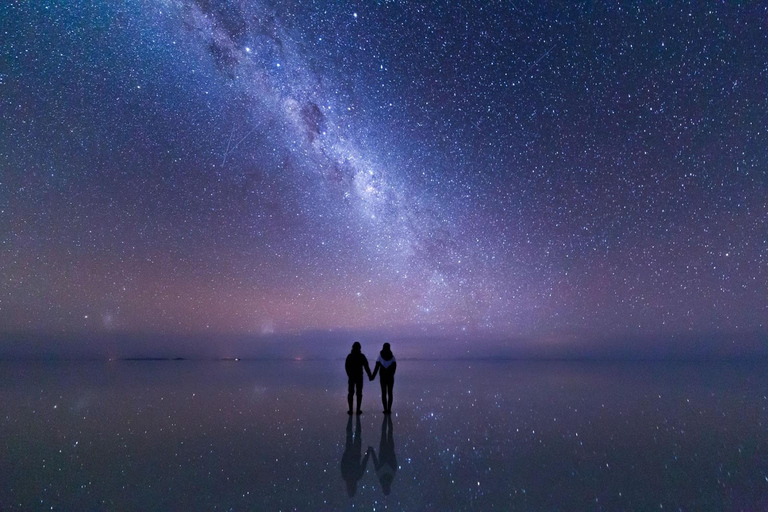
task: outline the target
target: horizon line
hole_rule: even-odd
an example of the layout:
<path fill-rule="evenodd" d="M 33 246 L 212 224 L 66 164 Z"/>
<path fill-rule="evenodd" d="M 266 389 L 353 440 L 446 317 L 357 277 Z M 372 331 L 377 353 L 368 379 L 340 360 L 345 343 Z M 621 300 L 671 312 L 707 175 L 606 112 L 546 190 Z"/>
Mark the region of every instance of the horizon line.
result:
<path fill-rule="evenodd" d="M 633 356 L 629 357 L 613 356 L 573 356 L 569 357 L 559 356 L 523 356 L 519 357 L 501 356 L 429 357 L 399 357 L 398 361 L 439 362 L 611 362 L 632 362 L 715 363 L 738 362 L 768 363 L 768 354 L 730 355 L 703 355 L 675 356 L 666 357 L 660 356 Z M 49 362 L 99 362 L 110 363 L 133 362 L 235 362 L 316 362 L 343 361 L 344 357 L 329 358 L 313 357 L 183 357 L 148 356 L 106 357 L 72 357 L 32 355 L 19 357 L 0 357 L 0 363 Z"/>

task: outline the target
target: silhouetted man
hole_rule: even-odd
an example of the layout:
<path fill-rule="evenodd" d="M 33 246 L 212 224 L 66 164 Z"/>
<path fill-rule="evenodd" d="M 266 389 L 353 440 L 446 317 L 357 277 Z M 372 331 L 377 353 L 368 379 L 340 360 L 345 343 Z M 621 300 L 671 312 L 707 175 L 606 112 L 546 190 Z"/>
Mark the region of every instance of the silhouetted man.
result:
<path fill-rule="evenodd" d="M 345 450 L 342 457 L 341 464 L 341 468 L 342 478 L 345 480 L 348 494 L 351 497 L 355 495 L 357 488 L 357 483 L 363 476 L 365 472 L 369 456 L 369 451 L 362 459 L 361 425 L 359 415 L 356 420 L 356 425 L 354 435 L 352 429 L 352 417 L 349 418 L 346 429 L 346 439 Z"/>
<path fill-rule="evenodd" d="M 348 414 L 352 415 L 353 409 L 353 394 L 357 396 L 357 415 L 362 414 L 361 408 L 363 381 L 363 371 L 364 369 L 370 380 L 371 373 L 368 361 L 361 351 L 361 346 L 359 342 L 354 342 L 351 353 L 346 357 L 345 368 L 348 379 Z"/>

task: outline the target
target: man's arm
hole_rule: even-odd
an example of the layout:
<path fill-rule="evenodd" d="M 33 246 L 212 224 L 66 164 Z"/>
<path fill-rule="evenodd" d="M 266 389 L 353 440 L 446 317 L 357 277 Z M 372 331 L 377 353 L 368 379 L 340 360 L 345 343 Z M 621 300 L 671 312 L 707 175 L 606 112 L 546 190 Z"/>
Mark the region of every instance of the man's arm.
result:
<path fill-rule="evenodd" d="M 372 450 L 369 446 L 369 450 L 366 450 L 366 453 L 361 462 L 361 475 L 363 472 L 364 474 L 366 469 L 369 456 Z"/>
<path fill-rule="evenodd" d="M 367 358 L 366 359 L 364 355 L 363 358 L 363 360 L 364 368 L 370 380 L 371 379 L 373 378 L 371 372 Z"/>

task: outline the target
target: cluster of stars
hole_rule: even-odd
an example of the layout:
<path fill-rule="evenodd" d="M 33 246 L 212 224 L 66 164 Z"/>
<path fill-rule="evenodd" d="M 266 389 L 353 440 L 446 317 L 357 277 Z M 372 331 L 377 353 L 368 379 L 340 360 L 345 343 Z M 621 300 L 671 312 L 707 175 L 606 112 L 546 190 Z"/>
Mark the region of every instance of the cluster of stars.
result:
<path fill-rule="evenodd" d="M 697 334 L 763 332 L 768 320 L 768 186 L 765 119 L 768 61 L 764 6 L 487 4 L 418 5 L 387 2 L 356 10 L 330 2 L 276 5 L 257 2 L 180 0 L 149 8 L 143 2 L 10 2 L 0 7 L 3 41 L 0 89 L 0 323 L 9 331 L 232 332 L 259 335 L 318 329 L 389 330 L 413 325 L 429 333 L 506 337 L 585 333 L 641 336 L 683 332 Z"/>

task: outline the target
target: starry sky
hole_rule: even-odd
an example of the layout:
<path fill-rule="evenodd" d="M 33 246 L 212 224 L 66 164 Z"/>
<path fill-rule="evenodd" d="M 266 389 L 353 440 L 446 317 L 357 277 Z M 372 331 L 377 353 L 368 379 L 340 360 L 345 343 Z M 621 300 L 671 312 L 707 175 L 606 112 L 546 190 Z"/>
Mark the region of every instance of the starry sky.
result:
<path fill-rule="evenodd" d="M 0 329 L 5 332 L 174 334 L 225 333 L 258 337 L 314 331 L 400 333 L 471 340 L 524 338 L 545 344 L 595 336 L 638 339 L 765 333 L 768 319 L 768 11 L 766 3 L 570 2 L 361 2 L 224 0 L 12 1 L 0 5 Z"/>

